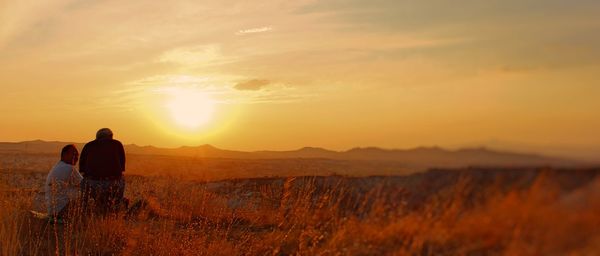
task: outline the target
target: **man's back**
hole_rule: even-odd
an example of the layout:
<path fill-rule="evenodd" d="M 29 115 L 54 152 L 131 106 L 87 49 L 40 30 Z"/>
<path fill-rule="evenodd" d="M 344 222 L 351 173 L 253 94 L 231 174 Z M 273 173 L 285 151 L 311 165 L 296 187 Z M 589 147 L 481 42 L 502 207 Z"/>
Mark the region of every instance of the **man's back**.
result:
<path fill-rule="evenodd" d="M 117 140 L 111 139 L 97 139 L 86 144 L 81 152 L 80 161 L 80 170 L 85 177 L 100 179 L 120 179 L 125 169 L 125 155 L 122 143 Z"/>

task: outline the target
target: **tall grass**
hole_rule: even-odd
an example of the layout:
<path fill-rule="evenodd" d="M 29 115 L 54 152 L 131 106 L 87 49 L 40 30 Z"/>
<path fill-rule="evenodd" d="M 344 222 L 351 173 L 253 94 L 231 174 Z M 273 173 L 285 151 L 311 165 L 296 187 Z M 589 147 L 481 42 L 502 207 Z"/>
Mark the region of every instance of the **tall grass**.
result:
<path fill-rule="evenodd" d="M 19 235 L 21 232 L 22 225 L 20 215 L 13 209 L 17 208 L 6 198 L 0 199 L 0 220 L 0 253 L 3 255 L 17 255 L 21 251 L 21 247 L 19 239 Z"/>
<path fill-rule="evenodd" d="M 566 192 L 550 177 L 540 175 L 532 184 L 518 189 L 493 185 L 482 189 L 467 177 L 463 177 L 446 189 L 429 193 L 417 204 L 409 202 L 412 195 L 393 184 L 385 184 L 385 179 L 366 189 L 349 184 L 344 177 L 316 178 L 291 178 L 250 183 L 242 181 L 225 182 L 216 187 L 180 178 L 154 178 L 130 177 L 126 194 L 131 200 L 144 199 L 148 204 L 132 218 L 127 218 L 122 214 L 77 218 L 64 225 L 50 223 L 30 217 L 32 196 L 30 192 L 16 189 L 0 194 L 0 252 L 4 255 L 309 255 L 553 255 L 593 255 L 600 252 L 600 179 L 596 179 L 584 187 Z"/>

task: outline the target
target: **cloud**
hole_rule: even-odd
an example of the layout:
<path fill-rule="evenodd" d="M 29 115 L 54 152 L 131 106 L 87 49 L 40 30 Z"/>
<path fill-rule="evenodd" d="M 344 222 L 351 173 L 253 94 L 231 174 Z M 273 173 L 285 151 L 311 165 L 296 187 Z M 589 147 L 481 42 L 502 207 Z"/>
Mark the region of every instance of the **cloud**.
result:
<path fill-rule="evenodd" d="M 234 87 L 235 89 L 240 90 L 256 91 L 261 89 L 271 84 L 271 81 L 262 79 L 251 79 L 253 80 L 249 80 L 237 83 Z"/>
<path fill-rule="evenodd" d="M 48 29 L 53 23 L 54 17 L 59 14 L 62 8 L 68 4 L 71 0 L 61 0 L 44 2 L 36 1 L 26 1 L 4 1 L 0 2 L 0 47 L 4 47 L 12 41 L 25 38 L 30 34 L 39 35 L 35 38 L 37 42 L 45 37 L 39 37 L 40 30 Z M 19 44 L 23 42 L 12 42 L 14 44 Z"/>
<path fill-rule="evenodd" d="M 240 35 L 250 34 L 267 32 L 273 30 L 273 28 L 269 26 L 265 26 L 265 27 L 252 28 L 248 29 L 240 30 L 235 34 Z"/>
<path fill-rule="evenodd" d="M 173 74 L 171 75 L 165 75 L 153 76 L 123 84 L 122 88 L 112 91 L 110 95 L 105 95 L 102 99 L 96 101 L 101 102 L 101 108 L 118 108 L 122 109 L 139 108 L 147 108 L 157 102 L 161 102 L 164 94 L 174 90 L 195 91 L 199 91 L 208 95 L 218 103 L 227 105 L 232 104 L 282 104 L 300 101 L 310 98 L 314 98 L 324 94 L 323 91 L 327 88 L 311 89 L 288 86 L 282 83 L 275 83 L 269 80 L 259 79 L 247 80 L 240 82 L 234 87 L 229 86 L 230 77 L 219 78 L 208 76 Z M 269 90 L 260 90 L 266 86 L 270 86 Z M 250 94 L 245 91 L 252 91 Z"/>
<path fill-rule="evenodd" d="M 421 1 L 403 0 L 374 0 L 370 1 L 356 0 L 330 0 L 328 1 L 315 1 L 298 8 L 295 12 L 301 14 L 321 14 L 326 21 L 330 22 L 335 21 L 356 26 L 366 26 L 372 29 L 391 29 L 395 31 L 418 31 L 431 30 L 435 31 L 446 30 L 455 27 L 462 32 L 473 28 L 484 29 L 477 32 L 481 33 L 487 31 L 494 35 L 494 29 L 512 24 L 523 26 L 534 24 L 553 29 L 548 23 L 570 22 L 583 19 L 593 21 L 599 5 L 598 1 L 590 0 L 579 0 L 576 5 L 569 2 L 557 0 L 540 1 L 530 0 L 519 1 L 511 0 L 492 0 L 488 1 L 466 0 L 459 5 L 452 1 L 440 0 Z M 511 30 L 516 28 L 510 26 Z"/>

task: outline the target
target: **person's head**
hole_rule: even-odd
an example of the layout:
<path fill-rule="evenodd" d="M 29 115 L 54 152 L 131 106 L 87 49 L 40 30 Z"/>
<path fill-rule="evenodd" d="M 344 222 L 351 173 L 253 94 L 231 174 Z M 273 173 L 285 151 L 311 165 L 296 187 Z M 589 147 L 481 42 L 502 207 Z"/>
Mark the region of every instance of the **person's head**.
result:
<path fill-rule="evenodd" d="M 108 128 L 103 128 L 99 130 L 98 131 L 96 134 L 96 139 L 112 139 L 113 137 L 113 132 Z"/>
<path fill-rule="evenodd" d="M 78 151 L 75 145 L 71 144 L 64 146 L 61 151 L 61 161 L 65 162 L 66 163 L 74 165 L 77 163 L 79 155 Z"/>

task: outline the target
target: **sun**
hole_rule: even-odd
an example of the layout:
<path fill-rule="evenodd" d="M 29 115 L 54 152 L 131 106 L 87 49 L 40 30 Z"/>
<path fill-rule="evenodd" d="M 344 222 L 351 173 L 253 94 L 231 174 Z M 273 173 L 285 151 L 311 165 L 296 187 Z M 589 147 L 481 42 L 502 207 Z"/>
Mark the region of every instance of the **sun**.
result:
<path fill-rule="evenodd" d="M 205 93 L 199 90 L 193 89 L 181 89 L 177 89 L 169 90 L 169 97 L 165 105 L 171 117 L 176 124 L 182 127 L 190 129 L 197 129 L 209 123 L 213 118 L 215 107 L 215 101 L 212 99 Z"/>

